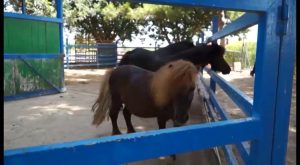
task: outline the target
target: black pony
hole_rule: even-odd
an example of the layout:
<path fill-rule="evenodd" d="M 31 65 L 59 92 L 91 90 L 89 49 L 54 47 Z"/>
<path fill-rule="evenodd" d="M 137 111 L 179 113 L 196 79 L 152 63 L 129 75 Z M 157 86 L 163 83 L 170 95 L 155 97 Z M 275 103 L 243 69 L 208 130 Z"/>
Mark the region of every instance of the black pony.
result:
<path fill-rule="evenodd" d="M 173 61 L 180 59 L 186 60 L 191 62 L 198 67 L 203 67 L 210 63 L 211 69 L 215 71 L 219 71 L 225 74 L 229 74 L 231 70 L 230 67 L 224 58 L 225 48 L 217 44 L 208 45 L 206 44 L 201 44 L 195 47 L 192 43 L 184 41 L 186 42 L 181 42 L 169 45 L 169 46 L 160 49 L 156 51 L 150 51 L 140 48 L 127 52 L 123 57 L 119 64 L 120 65 L 135 65 L 140 67 L 151 71 L 155 71 L 168 62 Z"/>
<path fill-rule="evenodd" d="M 144 55 L 150 55 L 165 56 L 169 56 L 185 50 L 187 50 L 195 46 L 194 45 L 192 42 L 186 41 L 182 41 L 180 42 L 176 42 L 178 43 L 171 44 L 166 47 L 164 47 L 154 51 L 150 51 L 142 48 L 137 48 L 131 51 L 125 52 L 127 53 L 123 56 L 126 58 L 125 56 L 129 56 L 129 54 L 134 54 L 143 56 Z"/>

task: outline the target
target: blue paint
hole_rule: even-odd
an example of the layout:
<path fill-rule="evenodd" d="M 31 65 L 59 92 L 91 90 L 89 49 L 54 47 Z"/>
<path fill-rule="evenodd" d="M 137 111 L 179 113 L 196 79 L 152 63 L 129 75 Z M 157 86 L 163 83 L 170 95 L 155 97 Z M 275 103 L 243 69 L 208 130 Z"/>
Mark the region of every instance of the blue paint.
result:
<path fill-rule="evenodd" d="M 209 8 L 224 10 L 229 10 L 248 11 L 256 12 L 259 11 L 266 11 L 268 8 L 269 1 L 253 0 L 250 2 L 242 0 L 225 0 L 227 1 L 221 0 L 172 0 L 126 0 L 128 1 L 135 2 L 139 2 L 155 4 L 174 5 L 185 6 L 189 6 L 196 7 L 194 6 Z M 123 1 L 125 0 L 120 0 Z"/>
<path fill-rule="evenodd" d="M 212 22 L 212 33 L 214 34 L 218 32 L 218 27 L 219 29 L 218 22 L 219 21 L 218 18 L 219 20 L 218 16 L 214 16 Z"/>
<path fill-rule="evenodd" d="M 8 96 L 4 96 L 4 101 L 13 101 L 17 100 L 30 98 L 33 97 L 37 97 L 45 95 L 55 94 L 59 92 L 55 89 L 45 89 L 43 90 L 39 90 L 32 92 L 26 92 L 14 95 Z"/>
<path fill-rule="evenodd" d="M 55 54 L 45 54 L 47 53 L 43 54 L 20 54 L 7 53 L 3 55 L 5 56 L 4 57 L 5 61 L 7 59 L 17 59 L 21 57 L 21 58 L 26 59 L 46 59 L 61 58 L 62 56 L 63 55 Z"/>
<path fill-rule="evenodd" d="M 237 143 L 235 144 L 238 151 L 241 157 L 245 164 L 248 164 L 249 163 L 250 155 L 250 149 L 248 144 L 246 143 L 248 142 L 243 142 L 241 143 Z"/>
<path fill-rule="evenodd" d="M 22 14 L 26 14 L 26 5 L 25 0 L 22 0 Z"/>
<path fill-rule="evenodd" d="M 237 159 L 235 155 L 233 153 L 232 148 L 228 145 L 224 145 L 226 146 L 221 146 L 221 149 L 224 151 L 225 157 L 229 163 L 229 164 L 233 165 L 237 165 L 238 163 L 237 164 Z M 218 121 L 217 120 L 212 113 L 213 109 L 211 106 L 212 104 L 207 102 L 209 101 L 204 98 L 204 102 L 205 106 L 208 110 L 208 114 L 211 119 L 212 122 Z"/>
<path fill-rule="evenodd" d="M 205 69 L 207 72 L 215 82 L 219 83 L 218 84 L 224 91 L 243 111 L 247 116 L 251 116 L 252 106 L 253 102 L 252 98 L 251 98 L 234 86 L 230 84 L 225 80 L 214 72 L 205 68 Z"/>
<path fill-rule="evenodd" d="M 291 99 L 293 67 L 295 56 L 295 40 L 296 29 L 295 0 L 255 0 L 250 2 L 246 1 L 230 0 L 226 1 L 216 0 L 192 0 L 188 1 L 180 0 L 145 0 L 144 3 L 167 4 L 189 6 L 198 6 L 219 9 L 226 9 L 244 11 L 253 11 L 260 14 L 247 13 L 223 29 L 213 35 L 210 39 L 213 41 L 258 23 L 258 34 L 256 64 L 256 74 L 254 84 L 254 90 L 253 105 L 251 99 L 247 98 L 243 93 L 233 87 L 224 80 L 219 77 L 213 72 L 211 72 L 211 89 L 214 90 L 215 86 L 213 85 L 216 81 L 239 107 L 240 106 L 249 117 L 245 119 L 233 120 L 228 120 L 204 124 L 154 131 L 142 132 L 133 134 L 95 139 L 59 144 L 5 151 L 5 164 L 30 164 L 39 162 L 43 159 L 43 164 L 83 164 L 91 164 L 96 162 L 100 164 L 118 164 L 146 159 L 178 153 L 208 148 L 216 146 L 223 146 L 229 144 L 236 144 L 239 151 L 246 164 L 284 164 L 286 151 L 289 119 L 289 112 Z M 58 19 L 46 18 L 50 21 L 59 23 L 62 28 L 62 18 L 61 1 L 57 1 Z M 48 21 L 39 17 L 29 17 L 25 15 L 5 13 L 5 16 L 15 17 L 23 19 L 29 19 L 33 18 L 43 21 Z M 217 99 L 205 100 L 207 107 L 211 110 L 208 114 L 212 115 L 213 105 L 217 107 Z M 234 164 L 234 160 L 229 148 L 225 146 L 230 161 Z M 249 147 L 242 141 L 251 141 L 251 152 L 248 152 Z M 96 45 L 97 48 L 111 48 L 111 45 L 100 46 Z M 222 108 L 220 105 L 216 110 L 222 113 Z M 228 115 L 223 114 L 223 119 L 228 118 Z M 216 96 L 210 90 L 210 96 Z M 179 138 L 184 143 L 177 143 Z M 141 1 L 134 0 L 136 3 Z"/>
<path fill-rule="evenodd" d="M 252 115 L 260 118 L 261 123 L 260 126 L 261 137 L 251 145 L 250 156 L 250 164 L 272 164 L 272 155 L 274 134 L 274 130 L 276 107 L 276 96 L 278 89 L 278 73 L 280 61 L 280 37 L 276 33 L 276 28 L 278 12 L 278 7 L 282 2 L 274 0 L 268 11 L 268 14 L 262 16 L 259 22 L 258 27 L 258 35 L 257 48 L 255 70 L 254 90 L 253 107 L 253 111 Z M 276 159 L 279 161 L 279 158 Z"/>
<path fill-rule="evenodd" d="M 213 90 L 212 92 L 212 89 L 208 87 L 208 86 L 204 81 L 202 77 L 200 78 L 207 91 L 209 94 L 210 100 L 212 105 L 214 106 L 218 113 L 221 117 L 223 120 L 227 120 L 230 119 L 230 116 L 223 108 L 216 97 L 216 95 L 215 95 Z"/>
<path fill-rule="evenodd" d="M 238 165 L 237 159 L 232 150 L 231 146 L 227 145 L 225 146 L 224 147 L 224 151 L 225 151 L 224 153 L 226 158 L 230 165 Z"/>
<path fill-rule="evenodd" d="M 82 164 L 83 161 L 86 164 L 93 164 L 96 162 L 99 164 L 118 164 L 164 156 L 177 153 L 181 153 L 189 151 L 195 151 L 201 149 L 205 149 L 226 144 L 234 143 L 239 141 L 252 140 L 257 136 L 256 132 L 257 126 L 257 120 L 253 118 L 246 118 L 227 121 L 222 121 L 211 123 L 192 125 L 180 127 L 127 134 L 115 136 L 105 137 L 97 139 L 89 139 L 80 141 L 32 147 L 8 150 L 4 150 L 4 162 L 6 165 L 15 164 L 40 164 L 42 159 L 43 164 Z M 219 138 L 220 133 L 225 135 Z M 202 140 L 198 140 L 200 136 Z M 242 130 L 248 130 L 246 132 Z M 180 138 L 180 144 L 178 141 Z"/>
<path fill-rule="evenodd" d="M 69 64 L 69 66 L 65 65 L 64 68 L 70 67 L 69 68 L 85 67 L 92 67 L 103 68 L 110 67 L 114 67 L 118 64 L 114 62 L 110 63 L 106 62 L 108 63 L 102 63 L 98 64 L 100 63 L 96 64 L 98 63 L 92 64 Z"/>
<path fill-rule="evenodd" d="M 47 22 L 62 23 L 63 23 L 63 20 L 58 18 L 53 18 L 40 16 L 36 16 L 21 14 L 16 13 L 4 12 L 4 17 L 8 17 L 20 19 L 34 20 Z"/>
<path fill-rule="evenodd" d="M 260 17 L 259 14 L 251 13 L 247 13 L 237 19 L 233 22 L 224 27 L 223 29 L 218 32 L 217 32 L 208 40 L 214 41 L 216 40 L 232 34 L 237 32 L 243 29 L 245 29 L 258 23 Z"/>
<path fill-rule="evenodd" d="M 102 44 L 98 44 L 90 45 L 84 44 L 68 45 L 69 48 L 98 48 L 109 49 L 113 49 L 117 48 L 117 45 L 116 44 L 104 43 L 100 43 Z M 130 48 L 128 47 L 123 47 L 126 48 Z M 135 48 L 137 47 L 132 47 Z"/>
<path fill-rule="evenodd" d="M 280 37 L 281 41 L 280 54 L 280 58 L 278 74 L 278 88 L 276 96 L 275 124 L 274 129 L 274 135 L 272 154 L 272 163 L 277 164 L 285 164 L 286 152 L 287 148 L 289 127 L 289 122 L 291 106 L 291 100 L 292 92 L 291 94 L 293 83 L 293 75 L 294 65 L 296 57 L 296 44 L 295 46 L 296 40 L 296 0 L 283 0 L 283 6 L 287 6 L 288 14 L 289 12 L 287 23 L 287 27 L 286 34 Z"/>
<path fill-rule="evenodd" d="M 214 34 L 218 32 L 218 27 L 219 29 L 218 24 L 219 24 L 218 20 L 218 16 L 214 16 L 212 22 L 212 33 Z M 215 92 L 216 88 L 216 83 L 211 77 L 210 80 L 210 87 L 213 92 Z M 213 41 L 213 43 L 217 43 L 217 41 Z"/>
<path fill-rule="evenodd" d="M 106 67 L 113 67 L 117 65 L 118 61 L 117 48 L 118 48 L 116 44 L 114 43 L 103 43 L 99 44 L 89 44 L 91 45 L 83 44 L 69 45 L 69 43 L 66 47 L 67 55 L 67 65 L 64 67 L 73 67 L 71 68 L 80 67 L 84 67 L 95 66 L 103 68 Z M 70 54 L 68 50 L 72 48 L 81 49 L 99 49 L 103 50 L 102 54 L 96 54 L 95 52 L 81 53 Z M 109 53 L 108 51 L 106 55 L 104 52 L 106 50 L 114 50 L 110 52 Z M 71 61 L 69 60 L 72 56 L 75 60 Z"/>
<path fill-rule="evenodd" d="M 222 120 L 230 120 L 231 118 L 229 114 L 224 110 L 219 102 L 216 97 L 214 93 L 208 86 L 205 82 L 203 78 L 204 77 L 200 77 L 200 79 L 205 87 L 207 91 L 209 94 L 210 98 L 210 102 L 209 103 L 207 99 L 207 101 L 209 109 L 210 114 L 213 109 L 211 106 L 212 105 L 214 106 L 217 111 L 216 113 L 219 114 Z M 249 149 L 246 144 L 247 143 L 237 143 L 235 144 L 244 162 L 248 162 L 249 158 Z M 230 151 L 224 151 L 229 153 L 228 154 L 230 157 Z M 230 158 L 230 160 L 235 160 L 232 158 Z M 228 150 L 228 148 L 225 148 L 225 150 Z M 212 116 L 214 116 L 213 115 L 209 115 Z M 212 117 L 213 119 L 215 118 L 213 117 Z M 233 161 L 232 163 L 234 163 Z"/>

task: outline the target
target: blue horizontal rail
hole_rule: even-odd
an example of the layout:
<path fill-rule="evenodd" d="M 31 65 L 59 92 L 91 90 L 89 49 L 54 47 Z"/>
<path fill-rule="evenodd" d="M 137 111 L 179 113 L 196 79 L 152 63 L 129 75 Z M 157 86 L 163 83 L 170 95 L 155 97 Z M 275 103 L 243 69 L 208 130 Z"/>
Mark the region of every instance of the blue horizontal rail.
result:
<path fill-rule="evenodd" d="M 41 96 L 46 95 L 55 94 L 60 92 L 55 89 L 44 89 L 42 90 L 38 90 L 30 92 L 24 92 L 15 94 L 17 95 L 12 95 L 4 96 L 4 101 L 12 101 L 28 98 Z M 60 91 L 62 91 L 64 89 L 60 88 Z"/>
<path fill-rule="evenodd" d="M 245 29 L 254 25 L 258 23 L 260 18 L 260 14 L 252 13 L 246 13 L 237 19 L 233 22 L 224 27 L 223 29 L 213 34 L 214 35 L 206 40 L 209 41 L 214 41 L 216 40 L 224 37 L 235 33 L 241 30 Z"/>
<path fill-rule="evenodd" d="M 227 160 L 230 162 L 229 165 L 239 165 L 235 156 L 232 150 L 231 146 L 227 145 L 224 146 L 226 157 L 227 155 Z"/>
<path fill-rule="evenodd" d="M 225 80 L 214 72 L 209 69 L 205 68 L 204 68 L 205 70 L 211 77 L 224 91 L 234 102 L 238 107 L 240 107 L 247 116 L 251 116 L 251 113 L 253 105 L 253 99 L 248 96 L 234 86 L 230 84 Z"/>
<path fill-rule="evenodd" d="M 205 84 L 204 86 L 206 87 L 208 94 L 209 92 L 210 100 L 219 114 L 223 120 L 227 120 L 231 118 L 230 117 L 227 112 L 223 109 L 221 105 L 218 101 L 215 95 L 209 87 Z"/>
<path fill-rule="evenodd" d="M 105 43 L 101 43 L 101 44 L 90 45 L 84 44 L 68 45 L 65 47 L 70 48 L 100 48 L 109 49 L 113 49 L 117 48 L 117 45 Z"/>
<path fill-rule="evenodd" d="M 256 140 L 259 136 L 259 131 L 257 131 L 259 122 L 256 118 L 246 118 L 242 119 L 239 119 L 227 121 L 223 121 L 172 128 L 127 134 L 79 141 L 33 147 L 8 150 L 4 150 L 4 164 L 8 165 L 15 164 L 42 164 L 46 165 L 49 164 L 73 164 L 73 165 L 85 163 L 86 164 L 93 164 L 96 162 L 99 164 L 118 164 L 142 160 L 179 153 L 187 152 L 210 148 L 243 141 L 252 140 Z M 218 136 L 222 134 L 222 139 Z"/>
<path fill-rule="evenodd" d="M 8 17 L 12 18 L 23 19 L 34 20 L 47 22 L 62 23 L 63 23 L 63 19 L 59 18 L 39 16 L 28 15 L 24 14 L 14 13 L 9 12 L 5 12 L 4 15 L 4 17 Z"/>
<path fill-rule="evenodd" d="M 224 145 L 226 146 L 221 146 L 221 150 L 222 148 L 226 156 L 226 158 L 230 165 L 238 165 L 237 159 L 232 150 L 228 145 Z M 208 115 L 211 119 L 213 122 L 217 121 L 216 117 L 213 114 L 213 109 L 212 104 L 208 103 L 208 100 L 204 99 L 204 104 L 208 111 Z"/>
<path fill-rule="evenodd" d="M 188 0 L 190 1 L 182 0 L 126 0 L 128 1 L 157 4 L 172 5 L 188 6 L 197 7 L 201 7 L 217 9 L 228 10 L 248 11 L 255 11 L 253 12 L 260 11 L 267 11 L 268 7 L 268 1 L 264 0 L 265 1 L 259 0 L 252 0 L 251 3 L 249 1 L 243 0 Z"/>
<path fill-rule="evenodd" d="M 4 55 L 4 59 L 17 59 L 21 57 L 21 58 L 26 59 L 43 59 L 54 58 L 58 58 L 63 57 L 63 54 L 26 54 L 10 53 L 5 53 Z"/>
<path fill-rule="evenodd" d="M 97 55 L 98 58 L 103 59 L 117 59 L 117 56 L 115 55 Z"/>
<path fill-rule="evenodd" d="M 100 63 L 102 64 L 97 63 L 91 64 L 70 64 L 72 63 L 68 64 L 66 64 L 65 63 L 64 68 L 68 68 L 83 67 L 103 67 L 116 66 L 117 64 L 117 62 L 110 62 L 112 63 L 107 62 L 105 63 Z"/>
<path fill-rule="evenodd" d="M 212 111 L 214 109 L 210 106 L 212 105 L 216 108 L 215 109 L 220 116 L 221 118 L 221 120 L 228 120 L 232 119 L 228 113 L 223 109 L 216 97 L 216 96 L 205 82 L 202 76 L 200 76 L 200 79 L 206 89 L 209 94 L 209 98 L 210 102 L 209 103 L 207 99 L 207 105 L 209 109 L 209 111 Z M 244 143 L 237 143 L 235 144 L 240 154 L 245 162 L 248 162 L 249 158 L 249 146 Z M 210 115 L 212 116 L 213 120 L 214 118 L 211 112 Z M 229 154 L 230 155 L 229 151 L 225 151 Z"/>

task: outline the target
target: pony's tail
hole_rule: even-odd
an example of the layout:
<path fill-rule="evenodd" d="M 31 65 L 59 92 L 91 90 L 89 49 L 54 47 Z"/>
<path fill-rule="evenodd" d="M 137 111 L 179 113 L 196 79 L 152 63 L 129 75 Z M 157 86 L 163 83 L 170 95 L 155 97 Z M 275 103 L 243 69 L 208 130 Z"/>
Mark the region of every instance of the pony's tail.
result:
<path fill-rule="evenodd" d="M 109 69 L 106 73 L 104 78 L 104 82 L 102 84 L 100 88 L 100 92 L 98 97 L 96 101 L 92 107 L 91 111 L 94 112 L 93 121 L 92 120 L 92 125 L 98 126 L 102 123 L 106 116 L 108 116 L 109 110 L 111 106 L 111 95 L 109 87 L 109 80 L 113 69 Z"/>

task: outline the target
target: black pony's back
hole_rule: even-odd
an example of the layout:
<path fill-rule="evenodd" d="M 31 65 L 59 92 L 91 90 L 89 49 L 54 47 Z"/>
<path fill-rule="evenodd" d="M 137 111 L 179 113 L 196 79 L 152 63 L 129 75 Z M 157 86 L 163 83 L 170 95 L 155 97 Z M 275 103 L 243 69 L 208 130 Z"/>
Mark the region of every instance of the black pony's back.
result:
<path fill-rule="evenodd" d="M 160 67 L 163 63 L 157 58 L 162 57 L 166 57 L 171 56 L 177 53 L 191 48 L 194 47 L 194 43 L 187 41 L 183 41 L 181 42 L 180 42 L 168 45 L 167 47 L 161 48 L 155 51 L 151 51 L 141 48 L 137 48 L 131 51 L 126 52 L 120 62 L 119 65 L 135 65 L 148 70 L 154 71 Z"/>
<path fill-rule="evenodd" d="M 183 41 L 181 42 L 180 42 L 168 45 L 167 47 L 162 48 L 155 51 L 155 54 L 159 56 L 171 56 L 179 52 L 187 50 L 195 46 L 194 45 L 192 42 L 187 41 Z"/>

